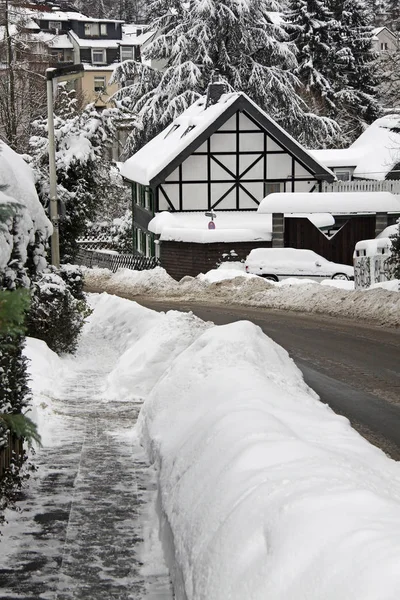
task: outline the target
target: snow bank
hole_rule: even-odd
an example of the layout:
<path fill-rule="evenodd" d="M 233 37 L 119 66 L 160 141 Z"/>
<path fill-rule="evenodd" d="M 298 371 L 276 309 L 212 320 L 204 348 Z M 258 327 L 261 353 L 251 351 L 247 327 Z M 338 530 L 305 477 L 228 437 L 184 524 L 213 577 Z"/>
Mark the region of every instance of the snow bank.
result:
<path fill-rule="evenodd" d="M 177 598 L 204 600 L 282 599 L 333 600 L 340 598 L 395 600 L 400 586 L 400 466 L 358 435 L 344 418 L 336 415 L 305 385 L 300 372 L 284 350 L 264 335 L 259 328 L 247 321 L 207 330 L 174 360 L 145 401 L 139 420 L 139 433 L 149 456 L 156 464 L 159 476 L 161 506 L 172 538 L 177 580 L 182 584 L 176 588 Z"/>
<path fill-rule="evenodd" d="M 234 268 L 227 268 L 227 262 L 222 269 L 214 270 L 194 278 L 186 276 L 179 283 L 173 279 L 160 267 L 149 271 L 139 272 L 123 269 L 114 274 L 104 269 L 86 269 L 85 274 L 85 282 L 88 290 L 96 292 L 101 291 L 132 298 L 144 296 L 160 300 L 166 299 L 183 302 L 200 302 L 245 305 L 249 306 L 325 314 L 338 317 L 366 320 L 389 326 L 400 326 L 400 296 L 396 284 L 365 290 L 353 290 L 353 282 L 325 280 L 322 284 L 314 282 L 292 278 L 276 284 L 259 277 L 244 277 L 241 265 L 237 271 L 237 276 L 233 278 Z"/>
<path fill-rule="evenodd" d="M 44 341 L 38 339 L 27 337 L 24 350 L 24 354 L 29 360 L 28 366 L 29 384 L 32 394 L 32 398 L 29 410 L 28 415 L 36 424 L 44 446 L 54 445 L 53 432 L 54 420 L 56 417 L 54 413 L 53 400 L 58 397 L 61 391 L 61 387 L 60 383 L 66 376 L 68 372 L 68 368 L 64 360 L 51 350 Z"/>
<path fill-rule="evenodd" d="M 164 373 L 167 368 L 183 350 L 187 348 L 207 327 L 211 327 L 211 323 L 207 325 L 192 314 L 171 311 L 159 319 L 154 319 L 154 325 L 132 345 L 128 347 L 119 360 L 117 365 L 108 376 L 104 392 L 107 399 L 131 400 L 135 397 L 142 397 L 148 394 L 156 382 Z M 136 304 L 137 311 L 141 312 L 144 308 Z"/>

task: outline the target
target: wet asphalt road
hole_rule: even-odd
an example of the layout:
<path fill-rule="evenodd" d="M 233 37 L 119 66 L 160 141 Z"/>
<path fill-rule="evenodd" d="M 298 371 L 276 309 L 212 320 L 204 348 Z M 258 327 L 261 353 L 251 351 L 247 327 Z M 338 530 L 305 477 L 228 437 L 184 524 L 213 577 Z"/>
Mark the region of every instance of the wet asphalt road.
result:
<path fill-rule="evenodd" d="M 250 320 L 261 327 L 265 333 L 287 350 L 303 373 L 305 380 L 318 394 L 323 402 L 328 404 L 336 413 L 346 416 L 360 433 L 396 460 L 400 460 L 400 330 L 390 329 L 333 318 L 282 311 L 277 311 L 254 308 L 210 305 L 167 301 L 159 302 L 145 298 L 135 298 L 140 304 L 156 310 L 191 310 L 199 317 L 221 325 L 242 319 Z"/>

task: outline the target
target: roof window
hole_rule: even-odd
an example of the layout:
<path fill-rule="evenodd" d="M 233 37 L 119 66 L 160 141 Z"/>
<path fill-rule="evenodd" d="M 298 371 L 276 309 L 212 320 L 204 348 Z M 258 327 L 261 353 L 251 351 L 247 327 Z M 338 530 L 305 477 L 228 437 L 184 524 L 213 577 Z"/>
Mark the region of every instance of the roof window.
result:
<path fill-rule="evenodd" d="M 189 125 L 191 126 L 188 126 L 181 136 L 181 138 L 185 136 L 187 134 L 193 129 L 194 129 L 195 126 L 193 125 Z"/>
<path fill-rule="evenodd" d="M 181 126 L 176 124 L 171 127 L 171 128 L 167 133 L 164 138 L 165 139 L 172 133 L 176 131 L 176 130 Z"/>

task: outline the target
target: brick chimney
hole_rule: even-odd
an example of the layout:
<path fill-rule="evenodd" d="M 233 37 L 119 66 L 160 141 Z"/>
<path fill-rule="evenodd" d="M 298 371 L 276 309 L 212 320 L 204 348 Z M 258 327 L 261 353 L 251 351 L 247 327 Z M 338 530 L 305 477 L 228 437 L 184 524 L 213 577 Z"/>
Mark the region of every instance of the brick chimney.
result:
<path fill-rule="evenodd" d="M 221 81 L 214 81 L 216 82 L 211 82 L 208 86 L 207 90 L 206 109 L 210 106 L 216 104 L 220 100 L 221 96 L 227 92 L 227 87 L 225 83 Z"/>

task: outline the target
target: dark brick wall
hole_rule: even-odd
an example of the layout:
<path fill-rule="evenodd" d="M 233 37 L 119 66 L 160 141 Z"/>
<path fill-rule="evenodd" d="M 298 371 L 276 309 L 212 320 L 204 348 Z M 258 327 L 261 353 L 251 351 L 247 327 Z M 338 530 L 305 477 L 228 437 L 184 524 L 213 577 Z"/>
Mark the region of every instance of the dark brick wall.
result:
<path fill-rule="evenodd" d="M 231 250 L 235 250 L 238 256 L 238 260 L 246 259 L 246 257 L 253 248 L 258 248 L 271 247 L 271 242 L 246 242 L 212 243 L 206 244 L 196 243 L 172 242 L 162 241 L 160 247 L 160 252 L 161 264 L 172 277 L 178 280 L 187 275 L 195 277 L 202 272 L 204 273 L 214 268 L 217 262 L 222 258 L 222 254 L 227 253 Z"/>

